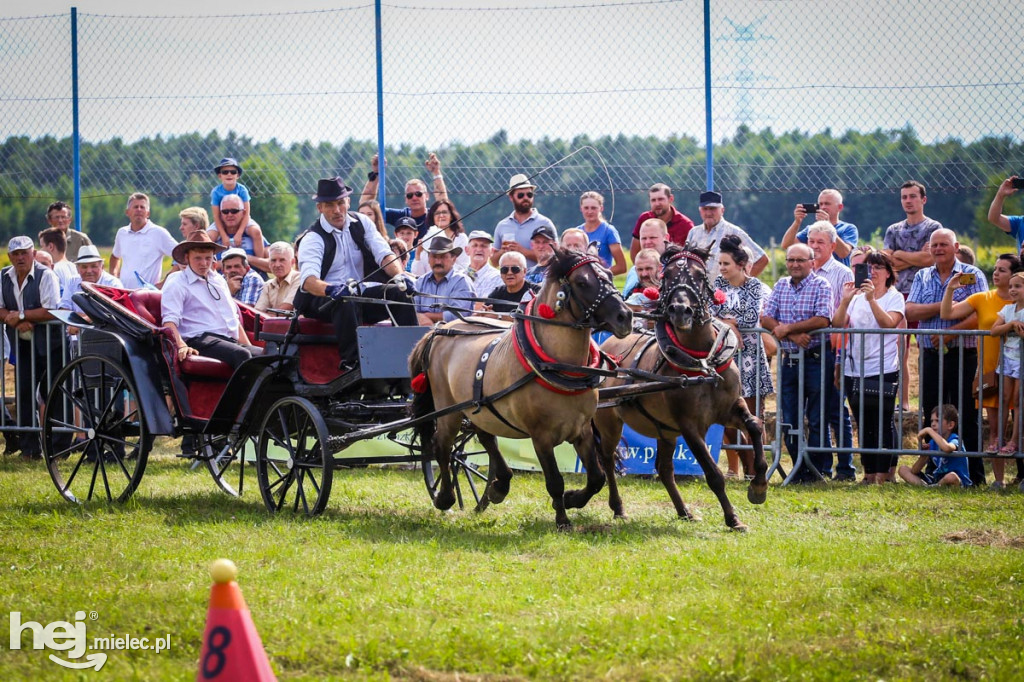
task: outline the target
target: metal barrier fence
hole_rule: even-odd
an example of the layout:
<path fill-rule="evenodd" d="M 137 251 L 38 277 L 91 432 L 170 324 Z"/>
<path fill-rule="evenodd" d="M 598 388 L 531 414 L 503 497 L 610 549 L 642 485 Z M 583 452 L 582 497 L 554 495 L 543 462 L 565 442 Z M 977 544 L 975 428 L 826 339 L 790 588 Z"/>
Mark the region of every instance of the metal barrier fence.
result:
<path fill-rule="evenodd" d="M 146 192 L 190 204 L 209 194 L 212 164 L 229 154 L 246 164 L 245 182 L 265 206 L 281 195 L 307 195 L 326 171 L 360 183 L 378 146 L 391 159 L 385 183 L 388 204 L 401 205 L 404 179 L 423 176 L 425 149 L 441 152 L 448 189 L 455 195 L 493 194 L 516 172 L 536 173 L 575 150 L 585 150 L 543 177 L 545 193 L 575 195 L 590 188 L 628 194 L 642 207 L 645 187 L 658 180 L 692 193 L 714 185 L 720 189 L 813 194 L 825 186 L 872 192 L 889 191 L 911 176 L 940 191 L 979 190 L 1024 167 L 1024 150 L 1016 138 L 1024 123 L 1020 11 L 997 0 L 884 3 L 871 0 L 814 3 L 743 0 L 636 0 L 561 5 L 525 0 L 513 7 L 413 5 L 355 0 L 331 10 L 270 14 L 202 16 L 110 16 L 74 12 L 53 16 L 0 18 L 0 129 L 7 133 L 0 197 L 44 204 L 49 200 Z"/>
<path fill-rule="evenodd" d="M 42 356 L 35 351 L 33 337 L 22 339 L 14 332 L 15 341 L 13 348 L 8 338 L 8 326 L 0 322 L 0 335 L 2 339 L 2 370 L 0 374 L 0 394 L 3 400 L 3 408 L 0 412 L 0 431 L 4 436 L 7 452 L 19 449 L 22 435 L 41 434 L 40 406 L 46 399 L 53 379 L 71 357 L 71 349 L 63 323 L 53 322 L 33 324 L 32 334 L 44 334 L 46 347 L 53 350 Z M 33 443 L 28 452 L 39 452 L 41 448 Z M 8 366 L 13 370 L 8 378 Z M 31 387 L 26 395 L 25 387 Z"/>

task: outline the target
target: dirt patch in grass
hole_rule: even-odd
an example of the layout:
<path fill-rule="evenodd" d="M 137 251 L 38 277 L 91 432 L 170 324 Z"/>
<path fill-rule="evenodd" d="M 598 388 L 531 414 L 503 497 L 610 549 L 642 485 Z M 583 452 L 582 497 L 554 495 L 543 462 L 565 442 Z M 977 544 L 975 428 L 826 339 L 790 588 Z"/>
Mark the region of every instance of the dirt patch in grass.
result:
<path fill-rule="evenodd" d="M 1010 536 L 999 530 L 990 530 L 970 529 L 944 534 L 943 540 L 956 544 L 968 544 L 977 546 L 1024 548 L 1024 536 Z"/>
<path fill-rule="evenodd" d="M 421 667 L 413 669 L 401 669 L 393 672 L 395 679 L 407 682 L 521 682 L 526 678 L 504 675 L 482 675 L 430 670 Z"/>

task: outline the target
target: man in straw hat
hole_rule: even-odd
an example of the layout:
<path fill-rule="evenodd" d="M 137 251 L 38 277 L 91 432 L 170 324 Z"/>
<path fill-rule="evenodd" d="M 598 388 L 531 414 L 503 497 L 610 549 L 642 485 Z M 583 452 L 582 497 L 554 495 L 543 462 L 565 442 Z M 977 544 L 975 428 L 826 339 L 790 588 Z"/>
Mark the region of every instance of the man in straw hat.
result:
<path fill-rule="evenodd" d="M 426 248 L 431 272 L 426 273 L 416 280 L 415 287 L 417 293 L 429 295 L 418 298 L 416 302 L 416 312 L 421 325 L 430 325 L 442 321 L 447 322 L 456 319 L 455 313 L 449 309 L 443 309 L 442 305 L 458 308 L 466 315 L 472 314 L 472 301 L 458 299 L 466 299 L 474 297 L 473 285 L 468 276 L 461 272 L 454 271 L 454 263 L 463 250 L 454 245 L 452 240 L 444 236 L 435 236 Z"/>
<path fill-rule="evenodd" d="M 251 344 L 239 321 L 238 310 L 225 279 L 212 268 L 216 254 L 224 250 L 223 246 L 213 243 L 208 234 L 196 231 L 190 240 L 183 241 L 173 249 L 172 258 L 177 262 L 188 265 L 184 270 L 169 275 L 163 288 L 161 308 L 163 322 L 173 333 L 179 360 L 198 354 L 224 361 L 234 368 L 261 351 Z"/>
<path fill-rule="evenodd" d="M 316 195 L 312 196 L 320 216 L 299 239 L 298 258 L 300 289 L 294 300 L 295 309 L 302 315 L 332 322 L 338 339 L 341 359 L 340 368 L 346 372 L 358 365 L 356 329 L 360 322 L 371 323 L 387 319 L 390 311 L 397 325 L 416 326 L 416 314 L 406 289 L 401 262 L 370 220 L 364 215 L 349 211 L 349 198 L 352 192 L 339 177 L 319 180 Z M 381 303 L 347 300 L 352 297 L 363 299 L 379 299 Z M 335 299 L 334 306 L 325 306 L 325 298 Z M 388 306 L 386 300 L 399 304 Z M 365 286 L 374 283 L 384 286 Z"/>
<path fill-rule="evenodd" d="M 536 265 L 538 258 L 531 245 L 531 237 L 540 226 L 548 226 L 557 237 L 557 232 L 551 220 L 539 213 L 534 206 L 534 198 L 536 187 L 525 174 L 515 174 L 510 180 L 507 194 L 513 206 L 513 212 L 497 224 L 494 235 L 494 253 L 491 259 L 491 264 L 497 266 L 501 255 L 511 250 L 523 253 L 529 267 Z"/>

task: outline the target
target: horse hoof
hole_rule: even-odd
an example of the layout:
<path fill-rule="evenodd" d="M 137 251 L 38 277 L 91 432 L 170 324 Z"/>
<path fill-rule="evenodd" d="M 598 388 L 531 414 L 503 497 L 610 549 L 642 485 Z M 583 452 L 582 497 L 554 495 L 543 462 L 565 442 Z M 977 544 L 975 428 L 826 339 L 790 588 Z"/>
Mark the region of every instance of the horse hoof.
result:
<path fill-rule="evenodd" d="M 434 504 L 435 508 L 442 511 L 446 511 L 452 508 L 457 500 L 454 494 L 447 494 L 439 492 L 434 499 Z"/>
<path fill-rule="evenodd" d="M 496 481 L 489 484 L 486 493 L 487 498 L 491 503 L 499 504 L 503 502 L 510 490 L 510 486 L 508 481 L 500 482 Z"/>
<path fill-rule="evenodd" d="M 679 519 L 689 522 L 697 523 L 702 521 L 702 517 L 698 514 L 691 512 L 686 513 L 688 514 L 680 514 Z"/>
<path fill-rule="evenodd" d="M 737 521 L 734 525 L 730 527 L 730 530 L 741 533 L 745 533 L 750 529 L 747 525 L 741 522 Z"/>
<path fill-rule="evenodd" d="M 748 489 L 747 495 L 748 501 L 752 504 L 763 504 L 766 500 L 766 492 L 767 486 L 764 488 L 756 489 L 751 485 Z"/>
<path fill-rule="evenodd" d="M 475 513 L 482 513 L 489 507 L 490 501 L 485 494 L 480 499 L 474 509 Z"/>
<path fill-rule="evenodd" d="M 589 500 L 588 498 L 581 494 L 582 491 L 575 490 L 577 491 L 569 491 L 563 494 L 563 506 L 568 509 L 583 508 Z"/>

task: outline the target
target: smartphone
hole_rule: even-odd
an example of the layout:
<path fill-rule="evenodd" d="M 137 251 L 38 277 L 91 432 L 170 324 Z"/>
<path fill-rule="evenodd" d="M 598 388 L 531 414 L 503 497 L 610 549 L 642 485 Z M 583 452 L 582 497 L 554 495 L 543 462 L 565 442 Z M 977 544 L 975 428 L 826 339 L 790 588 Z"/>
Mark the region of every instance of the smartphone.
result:
<path fill-rule="evenodd" d="M 858 263 L 853 266 L 854 282 L 856 288 L 860 288 L 869 277 L 868 270 L 868 265 L 865 263 Z"/>
<path fill-rule="evenodd" d="M 1015 189 L 1024 189 L 1024 177 L 1015 177 L 1011 182 L 1011 186 Z"/>
<path fill-rule="evenodd" d="M 807 215 L 812 216 L 816 214 L 819 209 L 819 204 L 813 203 L 803 203 L 802 206 Z"/>
<path fill-rule="evenodd" d="M 959 275 L 959 280 L 960 284 L 964 286 L 976 284 L 977 279 L 975 274 L 969 273 Z"/>

